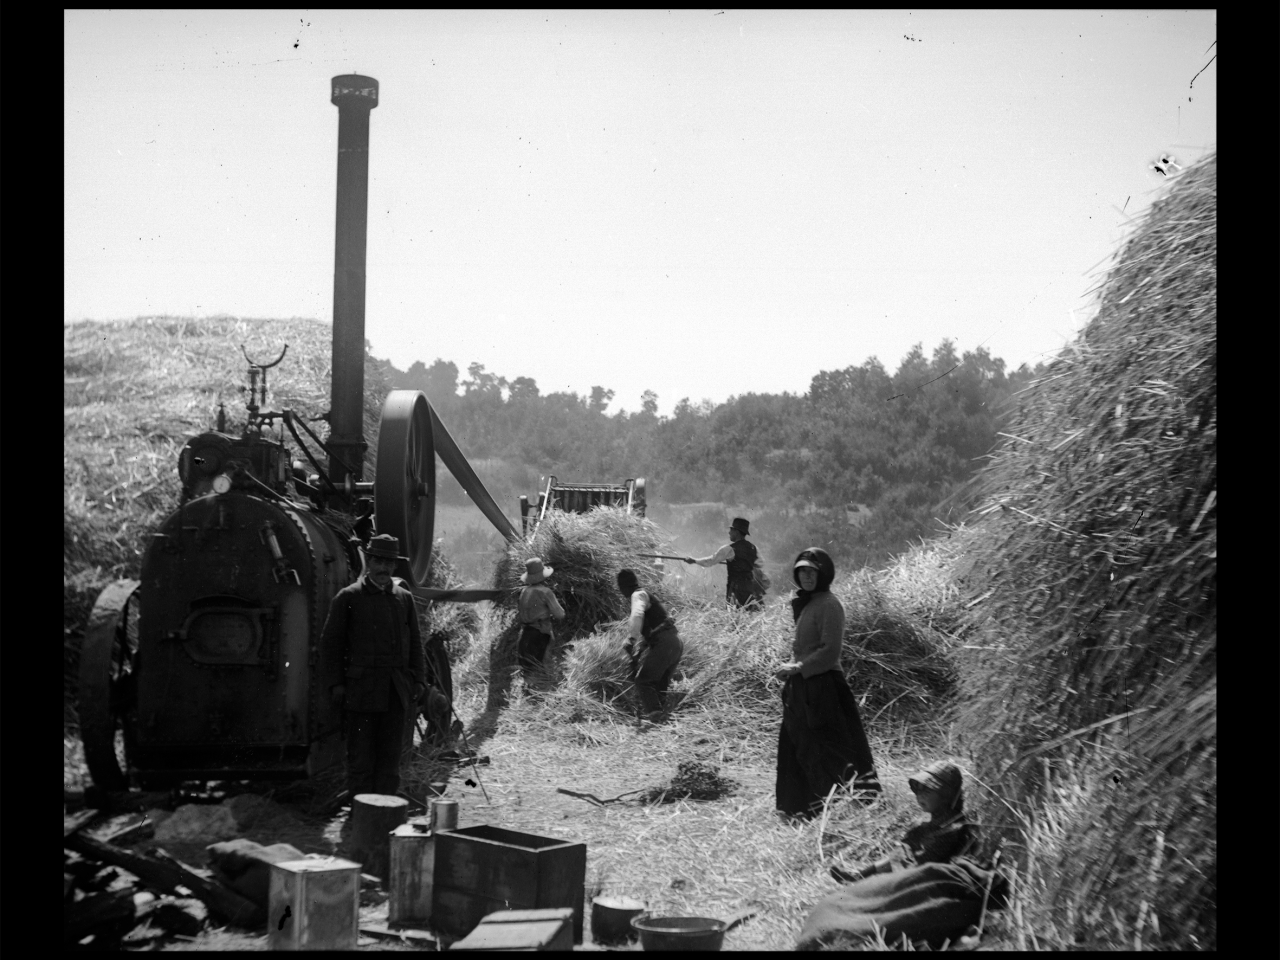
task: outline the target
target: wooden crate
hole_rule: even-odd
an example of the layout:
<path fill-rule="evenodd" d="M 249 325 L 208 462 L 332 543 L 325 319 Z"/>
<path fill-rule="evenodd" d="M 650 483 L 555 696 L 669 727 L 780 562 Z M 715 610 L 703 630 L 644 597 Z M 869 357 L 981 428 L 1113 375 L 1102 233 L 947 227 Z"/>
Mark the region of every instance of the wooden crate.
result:
<path fill-rule="evenodd" d="M 467 937 L 453 944 L 449 949 L 455 951 L 567 951 L 573 948 L 572 923 L 572 911 L 568 907 L 536 910 L 504 910 L 488 914 Z"/>
<path fill-rule="evenodd" d="M 472 932 L 485 916 L 500 910 L 566 907 L 573 911 L 573 943 L 583 942 L 583 910 L 586 864 L 586 844 L 527 834 L 487 825 L 481 825 L 437 833 L 433 882 L 432 914 L 434 927 L 450 936 L 463 937 Z"/>
<path fill-rule="evenodd" d="M 361 865 L 337 858 L 325 858 L 271 864 L 269 885 L 268 948 L 274 950 L 355 950 L 358 938 L 357 932 Z"/>

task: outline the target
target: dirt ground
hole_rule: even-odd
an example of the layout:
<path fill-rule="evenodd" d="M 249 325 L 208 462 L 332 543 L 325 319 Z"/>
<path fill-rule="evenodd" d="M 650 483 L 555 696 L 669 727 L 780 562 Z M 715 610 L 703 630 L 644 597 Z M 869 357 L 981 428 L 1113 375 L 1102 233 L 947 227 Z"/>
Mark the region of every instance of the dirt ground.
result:
<path fill-rule="evenodd" d="M 470 745 L 490 763 L 455 770 L 445 794 L 459 802 L 459 827 L 488 824 L 531 834 L 586 843 L 587 855 L 584 943 L 575 949 L 598 950 L 590 935 L 590 898 L 600 894 L 638 898 L 656 915 L 724 918 L 745 909 L 756 915 L 725 935 L 724 950 L 793 950 L 798 931 L 814 902 L 837 888 L 826 872 L 840 845 L 815 824 L 791 825 L 775 816 L 773 795 L 775 726 L 761 719 L 748 726 L 725 727 L 723 719 L 691 710 L 657 726 L 584 720 L 577 723 L 547 722 L 527 700 L 481 718 L 472 713 Z M 669 784 L 683 760 L 706 762 L 738 786 L 728 795 L 712 801 L 642 803 L 634 793 Z M 192 939 L 153 941 L 148 950 L 266 950 L 266 935 L 215 927 Z M 259 843 L 290 842 L 307 852 L 333 853 L 342 817 L 324 823 L 308 822 L 302 835 L 291 824 L 288 837 L 267 828 L 245 832 Z M 366 890 L 361 923 L 386 923 L 387 904 Z M 361 950 L 420 949 L 416 946 L 361 937 Z M 205 866 L 203 849 L 165 848 L 194 867 Z M 909 811 L 912 805 L 904 790 L 901 798 L 888 790 L 885 801 Z M 606 801 L 630 793 L 621 800 L 599 804 L 560 792 L 559 787 Z M 881 762 L 881 774 L 889 783 L 896 779 L 893 762 Z"/>

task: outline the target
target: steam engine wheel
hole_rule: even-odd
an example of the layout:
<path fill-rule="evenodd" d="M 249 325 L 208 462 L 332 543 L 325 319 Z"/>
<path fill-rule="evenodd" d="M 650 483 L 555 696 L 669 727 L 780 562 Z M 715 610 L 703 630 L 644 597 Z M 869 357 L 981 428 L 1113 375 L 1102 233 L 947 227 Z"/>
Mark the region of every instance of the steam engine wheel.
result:
<path fill-rule="evenodd" d="M 106 790 L 124 790 L 128 788 L 127 772 L 122 770 L 116 752 L 117 733 L 125 730 L 135 699 L 135 671 L 138 646 L 139 581 L 119 580 L 107 586 L 98 597 L 89 619 L 80 656 L 78 712 L 85 759 L 95 785 Z M 128 732 L 124 739 L 128 750 Z"/>
<path fill-rule="evenodd" d="M 427 585 L 434 531 L 435 455 L 431 411 L 425 395 L 416 390 L 396 390 L 388 395 L 381 418 L 377 449 L 374 494 L 377 532 L 399 537 L 401 552 L 410 560 L 398 562 L 396 574 L 418 588 Z"/>

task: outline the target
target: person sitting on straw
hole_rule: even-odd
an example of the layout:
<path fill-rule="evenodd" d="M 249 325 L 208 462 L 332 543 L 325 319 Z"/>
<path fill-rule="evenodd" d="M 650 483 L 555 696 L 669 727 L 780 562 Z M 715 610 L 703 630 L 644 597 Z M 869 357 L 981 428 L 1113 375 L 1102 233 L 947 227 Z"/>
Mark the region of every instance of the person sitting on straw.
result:
<path fill-rule="evenodd" d="M 915 863 L 902 856 L 886 858 L 850 872 L 834 866 L 830 874 L 845 884 L 815 904 L 800 931 L 796 949 L 849 948 L 854 942 L 879 937 L 891 947 L 904 938 L 919 948 L 973 950 L 980 940 L 987 910 L 1007 908 L 1010 891 L 1009 880 L 998 869 L 999 852 L 991 863 L 979 862 L 971 853 L 976 844 L 975 832 L 964 816 L 961 772 L 953 764 L 937 761 L 911 777 L 908 782 L 921 808 L 930 814 L 930 821 L 912 827 L 903 838 Z"/>
<path fill-rule="evenodd" d="M 963 807 L 962 772 L 952 763 L 938 761 L 926 767 L 907 780 L 921 809 L 930 816 L 930 820 L 910 828 L 902 840 L 914 860 L 913 865 L 900 855 L 887 857 L 851 871 L 833 865 L 830 872 L 834 878 L 843 882 L 854 882 L 879 873 L 890 873 L 908 866 L 929 863 L 950 863 L 953 858 L 964 855 L 972 849 L 976 840 L 975 830 L 966 819 Z"/>
<path fill-rule="evenodd" d="M 540 558 L 534 557 L 526 561 L 526 571 L 519 579 L 524 584 L 518 600 L 518 616 L 523 628 L 517 646 L 519 665 L 524 682 L 528 685 L 532 675 L 543 663 L 548 649 L 553 639 L 552 619 L 563 620 L 567 614 L 546 582 L 554 573 L 554 567 L 544 565 Z"/>
<path fill-rule="evenodd" d="M 666 692 L 683 653 L 683 645 L 674 622 L 661 602 L 639 587 L 635 571 L 623 568 L 616 576 L 620 593 L 630 601 L 629 638 L 625 647 L 631 658 L 636 687 L 645 719 L 655 723 L 663 718 Z"/>

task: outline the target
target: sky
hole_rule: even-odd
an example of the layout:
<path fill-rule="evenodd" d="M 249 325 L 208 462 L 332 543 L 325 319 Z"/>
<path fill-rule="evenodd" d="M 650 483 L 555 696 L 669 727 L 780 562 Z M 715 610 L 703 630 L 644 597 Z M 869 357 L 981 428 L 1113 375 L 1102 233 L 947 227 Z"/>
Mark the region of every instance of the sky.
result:
<path fill-rule="evenodd" d="M 742 393 L 805 393 L 814 374 L 878 359 L 891 373 L 915 343 L 929 354 L 946 337 L 963 353 L 981 346 L 1013 367 L 1048 360 L 1080 331 L 1094 305 L 1089 293 L 1134 221 L 1169 182 L 1152 164 L 1167 154 L 1183 167 L 1216 148 L 1216 11 L 775 11 L 696 11 L 64 11 L 64 322 L 156 315 L 332 318 L 338 109 L 328 102 L 332 76 L 361 72 L 381 84 L 370 133 L 366 332 L 373 353 L 402 368 L 439 358 L 507 377 L 533 377 L 542 392 L 615 390 L 610 412 L 638 410 L 648 389 L 665 415 L 683 398 L 721 402 Z"/>

